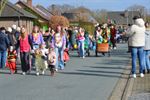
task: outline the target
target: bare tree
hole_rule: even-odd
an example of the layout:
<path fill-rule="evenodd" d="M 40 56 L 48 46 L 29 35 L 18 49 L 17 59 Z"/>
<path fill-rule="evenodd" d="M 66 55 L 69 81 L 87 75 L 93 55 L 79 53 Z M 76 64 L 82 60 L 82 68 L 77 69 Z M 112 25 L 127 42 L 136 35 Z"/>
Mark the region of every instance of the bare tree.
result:
<path fill-rule="evenodd" d="M 141 14 L 141 18 L 142 17 L 146 20 L 147 13 L 148 13 L 146 8 L 144 6 L 140 5 L 134 5 L 127 8 L 128 11 L 137 11 Z"/>
<path fill-rule="evenodd" d="M 106 23 L 107 21 L 107 13 L 108 11 L 104 9 L 100 10 L 97 10 L 92 12 L 92 16 L 100 23 Z"/>
<path fill-rule="evenodd" d="M 54 14 L 55 15 L 61 15 L 61 13 L 67 12 L 73 9 L 74 9 L 74 7 L 70 5 L 66 4 L 62 5 L 57 5 L 53 4 L 49 6 L 48 9 L 48 10 Z"/>

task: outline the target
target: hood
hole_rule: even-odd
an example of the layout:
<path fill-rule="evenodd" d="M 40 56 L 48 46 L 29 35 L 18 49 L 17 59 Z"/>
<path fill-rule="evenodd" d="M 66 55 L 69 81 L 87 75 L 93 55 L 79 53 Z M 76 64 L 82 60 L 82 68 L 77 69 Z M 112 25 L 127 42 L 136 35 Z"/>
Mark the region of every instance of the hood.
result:
<path fill-rule="evenodd" d="M 135 24 L 140 27 L 145 27 L 145 23 L 143 19 L 141 18 L 139 18 L 135 20 Z"/>

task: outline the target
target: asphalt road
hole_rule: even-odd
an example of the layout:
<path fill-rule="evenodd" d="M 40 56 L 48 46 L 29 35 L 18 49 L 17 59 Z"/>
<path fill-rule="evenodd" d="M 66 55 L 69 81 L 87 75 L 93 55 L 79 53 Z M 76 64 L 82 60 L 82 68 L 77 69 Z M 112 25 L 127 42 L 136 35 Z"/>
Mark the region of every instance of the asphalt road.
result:
<path fill-rule="evenodd" d="M 119 44 L 117 50 L 112 50 L 111 54 L 111 58 L 106 56 L 104 57 L 100 54 L 99 53 L 99 57 L 95 57 L 93 53 L 91 57 L 87 57 L 84 59 L 77 57 L 75 52 L 71 52 L 71 56 L 72 56 L 70 60 L 63 71 L 59 71 L 54 77 L 49 76 L 49 71 L 46 72 L 46 75 L 42 76 L 35 76 L 35 72 L 34 71 L 29 75 L 22 76 L 20 70 L 19 73 L 14 75 L 10 75 L 8 70 L 0 70 L 0 100 L 107 100 L 121 75 L 124 69 L 128 63 L 130 55 L 126 53 L 127 49 L 127 45 L 125 44 Z"/>

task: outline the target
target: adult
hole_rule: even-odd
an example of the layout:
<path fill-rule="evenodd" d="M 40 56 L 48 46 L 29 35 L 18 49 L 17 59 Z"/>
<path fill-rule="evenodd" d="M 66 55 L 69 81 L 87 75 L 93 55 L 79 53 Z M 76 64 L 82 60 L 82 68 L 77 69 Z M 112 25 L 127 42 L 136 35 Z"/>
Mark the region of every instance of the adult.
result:
<path fill-rule="evenodd" d="M 30 39 L 33 46 L 33 50 L 34 50 L 38 49 L 40 44 L 44 44 L 44 41 L 42 33 L 40 33 L 40 30 L 38 26 L 34 26 L 32 33 L 30 35 Z M 32 60 L 32 66 L 35 66 L 35 59 L 33 55 Z"/>
<path fill-rule="evenodd" d="M 116 36 L 116 31 L 117 33 L 115 26 L 113 25 L 111 25 L 110 32 L 111 36 L 110 37 L 111 44 L 112 42 L 113 49 L 116 49 L 116 38 L 115 40 Z"/>
<path fill-rule="evenodd" d="M 59 67 L 62 71 L 64 68 L 64 61 L 63 57 L 64 53 L 64 50 L 66 46 L 66 38 L 62 27 L 61 26 L 57 26 L 55 36 L 54 34 L 54 38 L 52 42 L 53 45 L 51 45 L 55 48 L 56 58 L 56 71 L 57 71 Z"/>
<path fill-rule="evenodd" d="M 9 43 L 10 45 L 8 38 L 6 34 L 5 35 L 6 29 L 3 27 L 1 27 L 0 30 L 0 68 L 4 68 L 6 64 L 7 56 L 7 50 L 9 47 Z"/>
<path fill-rule="evenodd" d="M 19 47 L 20 45 L 20 56 L 21 62 L 22 74 L 24 75 L 29 71 L 30 67 L 30 62 L 29 64 L 30 60 L 29 62 L 30 47 L 33 48 L 32 45 L 31 40 L 30 42 L 30 38 L 27 32 L 25 27 L 22 27 L 21 30 L 21 34 L 19 38 L 18 45 Z"/>
<path fill-rule="evenodd" d="M 13 33 L 12 32 L 12 28 L 10 27 L 9 26 L 6 32 L 8 36 L 8 38 L 10 42 L 10 46 L 14 46 L 12 47 L 15 48 L 17 41 Z"/>
<path fill-rule="evenodd" d="M 44 34 L 43 33 L 43 38 L 46 45 L 46 48 L 49 48 L 52 38 L 52 34 L 51 36 L 50 31 L 46 30 Z"/>
<path fill-rule="evenodd" d="M 34 26 L 32 33 L 31 32 L 30 37 L 33 47 L 33 49 L 38 49 L 40 44 L 44 44 L 44 42 L 43 38 L 42 33 L 41 34 L 38 26 Z"/>
<path fill-rule="evenodd" d="M 150 54 L 150 27 L 148 22 L 146 22 L 145 25 L 146 29 L 145 36 L 145 40 L 144 53 L 144 66 L 143 71 L 144 75 L 147 69 L 147 73 L 150 73 L 150 58 L 149 60 Z"/>
<path fill-rule="evenodd" d="M 131 28 L 130 27 L 127 31 L 127 35 L 129 35 L 129 45 L 131 48 L 132 64 L 132 74 L 133 78 L 136 78 L 136 59 L 138 55 L 139 61 L 139 67 L 140 77 L 144 77 L 143 70 L 143 48 L 145 44 L 145 29 L 144 20 L 141 18 L 136 16 L 132 19 L 135 21 L 135 24 L 132 25 Z"/>
<path fill-rule="evenodd" d="M 86 31 L 82 28 L 79 28 L 79 33 L 77 37 L 78 41 L 78 46 L 79 56 L 83 58 L 85 58 L 85 54 L 84 45 L 85 36 L 84 38 L 85 32 Z"/>

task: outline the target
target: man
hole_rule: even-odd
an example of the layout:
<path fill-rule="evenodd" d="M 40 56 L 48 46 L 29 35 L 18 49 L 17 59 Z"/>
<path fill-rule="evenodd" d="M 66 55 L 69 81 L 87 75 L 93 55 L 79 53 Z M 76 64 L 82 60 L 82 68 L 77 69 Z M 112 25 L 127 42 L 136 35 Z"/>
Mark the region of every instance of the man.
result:
<path fill-rule="evenodd" d="M 143 70 L 143 66 L 144 68 L 143 63 L 143 48 L 145 45 L 145 29 L 144 20 L 141 18 L 136 16 L 132 19 L 135 21 L 135 25 L 134 23 L 127 31 L 127 35 L 129 35 L 129 45 L 131 48 L 132 64 L 132 74 L 133 78 L 136 78 L 136 59 L 138 56 L 139 62 L 139 67 L 140 77 L 144 77 Z"/>
<path fill-rule="evenodd" d="M 6 64 L 7 56 L 7 48 L 9 48 L 9 43 L 10 45 L 8 38 L 6 34 L 5 35 L 6 29 L 3 27 L 1 27 L 0 30 L 0 68 L 4 68 Z"/>

